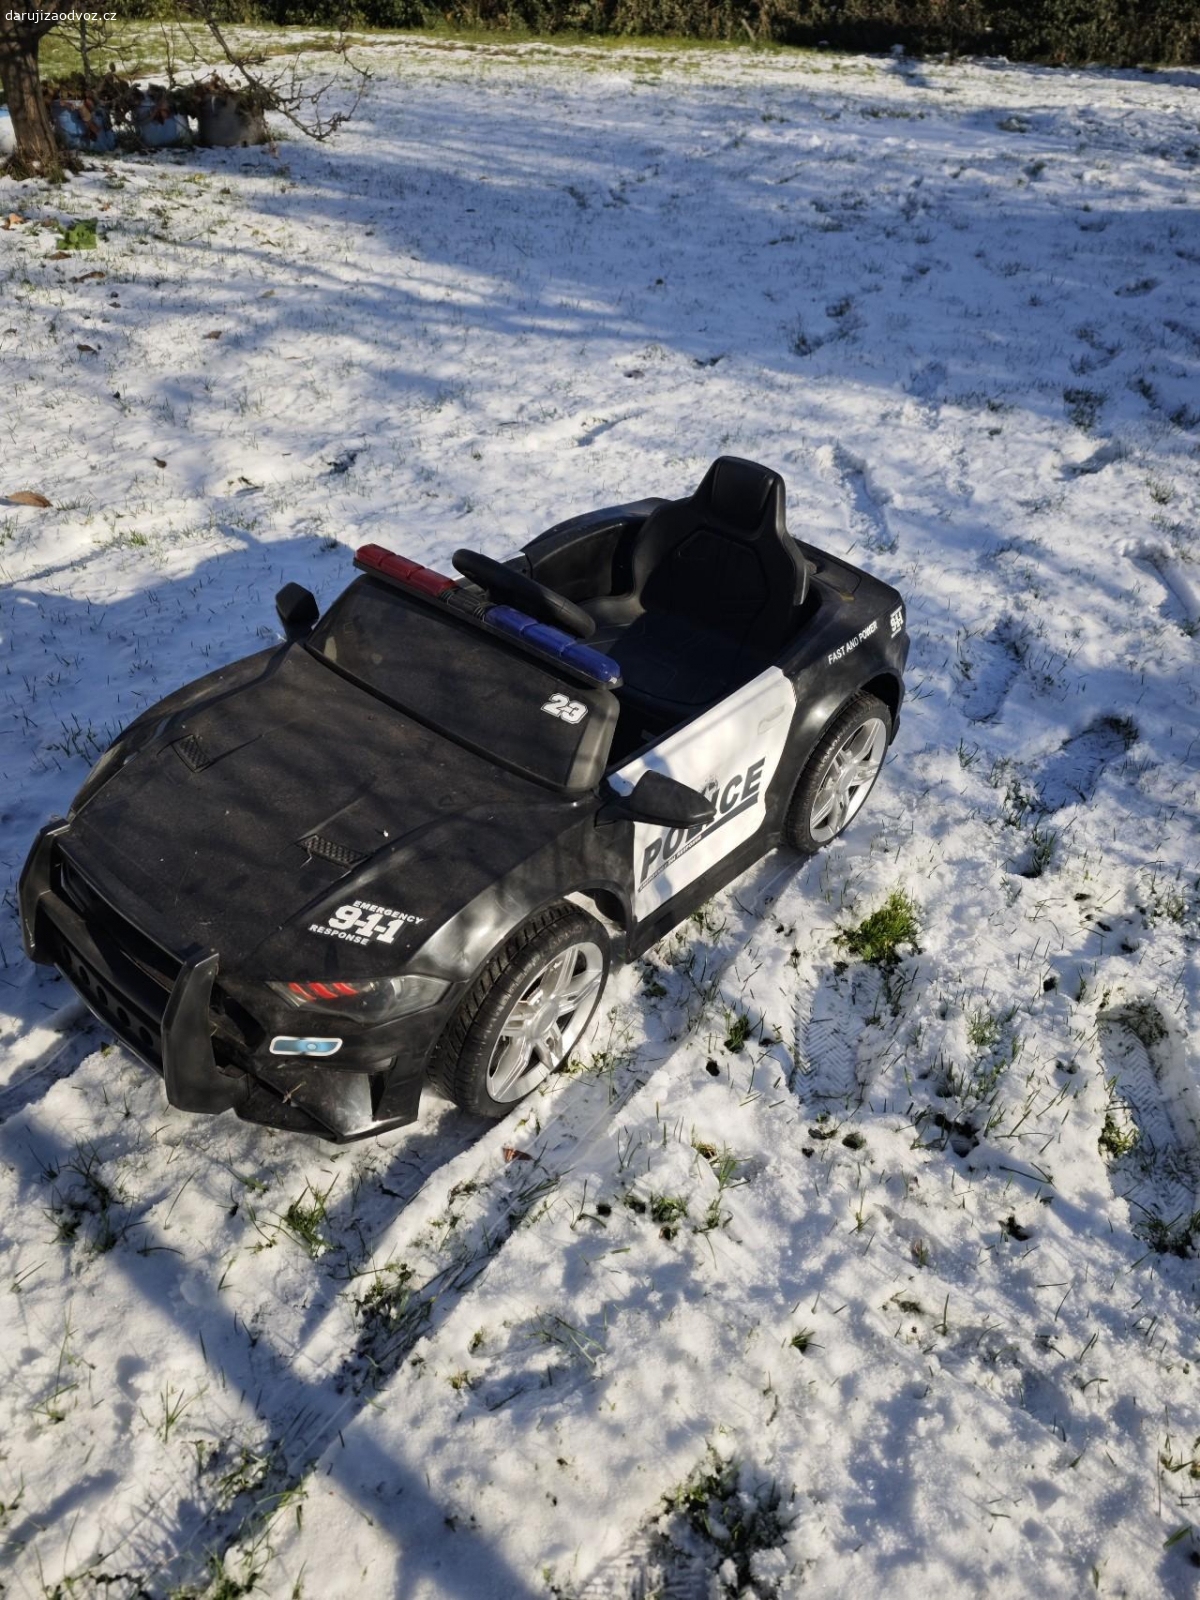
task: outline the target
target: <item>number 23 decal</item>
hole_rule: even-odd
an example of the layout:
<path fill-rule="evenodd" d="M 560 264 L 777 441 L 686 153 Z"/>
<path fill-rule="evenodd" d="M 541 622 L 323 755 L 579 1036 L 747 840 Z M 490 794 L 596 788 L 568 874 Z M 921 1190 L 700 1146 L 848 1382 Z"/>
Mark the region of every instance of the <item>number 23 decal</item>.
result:
<path fill-rule="evenodd" d="M 541 707 L 542 711 L 569 724 L 578 724 L 588 715 L 588 707 L 582 703 L 571 699 L 563 693 L 554 693 Z"/>

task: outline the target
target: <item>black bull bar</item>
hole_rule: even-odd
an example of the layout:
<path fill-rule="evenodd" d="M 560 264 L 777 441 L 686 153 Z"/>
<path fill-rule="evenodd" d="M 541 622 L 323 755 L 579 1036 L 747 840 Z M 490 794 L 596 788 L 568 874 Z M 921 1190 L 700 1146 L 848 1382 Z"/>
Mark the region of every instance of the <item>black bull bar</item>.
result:
<path fill-rule="evenodd" d="M 162 1075 L 168 1101 L 180 1110 L 213 1114 L 235 1107 L 246 1092 L 245 1076 L 223 1073 L 214 1058 L 210 1008 L 219 955 L 199 947 L 184 957 L 170 989 L 164 989 L 121 952 L 101 950 L 84 921 L 54 888 L 53 845 L 69 824 L 57 818 L 41 829 L 19 880 L 19 907 L 23 946 L 31 961 L 57 966 L 87 1006 L 133 1052 Z"/>

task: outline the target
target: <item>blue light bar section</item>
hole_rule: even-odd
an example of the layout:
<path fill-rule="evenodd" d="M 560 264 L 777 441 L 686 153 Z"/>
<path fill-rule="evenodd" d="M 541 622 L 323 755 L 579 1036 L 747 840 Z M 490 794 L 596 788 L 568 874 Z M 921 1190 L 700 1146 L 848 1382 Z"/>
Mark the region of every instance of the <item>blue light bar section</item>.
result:
<path fill-rule="evenodd" d="M 532 625 L 524 629 L 521 635 L 523 641 L 533 644 L 553 655 L 560 656 L 574 642 L 572 636 L 552 626 L 534 621 Z"/>
<path fill-rule="evenodd" d="M 561 653 L 560 660 L 591 676 L 601 683 L 613 687 L 619 686 L 622 681 L 621 667 L 613 658 L 578 641 L 572 641 L 568 648 Z"/>
<path fill-rule="evenodd" d="M 536 620 L 526 614 L 506 606 L 498 605 L 490 608 L 486 614 L 486 623 L 498 631 L 519 637 L 529 628 L 537 625 Z"/>
<path fill-rule="evenodd" d="M 526 614 L 508 606 L 494 606 L 486 614 L 487 625 L 499 632 L 518 639 L 576 671 L 587 676 L 600 685 L 611 687 L 619 686 L 622 680 L 621 670 L 617 662 L 601 652 L 593 649 L 561 630 L 539 622 Z"/>

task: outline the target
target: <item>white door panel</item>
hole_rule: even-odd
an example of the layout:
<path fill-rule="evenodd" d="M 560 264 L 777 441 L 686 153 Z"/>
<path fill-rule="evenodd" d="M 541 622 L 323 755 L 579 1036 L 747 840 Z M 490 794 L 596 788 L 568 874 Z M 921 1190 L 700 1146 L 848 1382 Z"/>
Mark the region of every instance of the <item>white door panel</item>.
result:
<path fill-rule="evenodd" d="M 698 718 L 610 776 L 610 783 L 620 793 L 628 793 L 647 770 L 661 772 L 711 797 L 718 810 L 712 823 L 690 828 L 671 828 L 639 822 L 633 825 L 634 914 L 640 922 L 750 838 L 764 823 L 766 793 L 781 759 L 796 705 L 795 688 L 778 667 L 771 667 Z"/>

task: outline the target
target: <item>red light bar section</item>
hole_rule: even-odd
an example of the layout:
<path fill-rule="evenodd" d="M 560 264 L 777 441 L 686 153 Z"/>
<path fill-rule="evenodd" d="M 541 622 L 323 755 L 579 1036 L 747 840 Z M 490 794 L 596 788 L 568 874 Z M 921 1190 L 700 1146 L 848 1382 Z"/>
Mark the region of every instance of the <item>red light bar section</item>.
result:
<path fill-rule="evenodd" d="M 431 598 L 437 598 L 456 585 L 455 580 L 374 544 L 366 544 L 356 551 L 355 564 L 360 569 L 377 573 Z"/>

